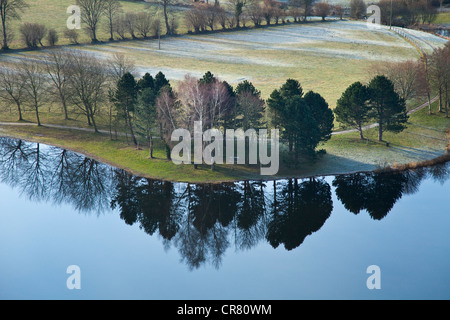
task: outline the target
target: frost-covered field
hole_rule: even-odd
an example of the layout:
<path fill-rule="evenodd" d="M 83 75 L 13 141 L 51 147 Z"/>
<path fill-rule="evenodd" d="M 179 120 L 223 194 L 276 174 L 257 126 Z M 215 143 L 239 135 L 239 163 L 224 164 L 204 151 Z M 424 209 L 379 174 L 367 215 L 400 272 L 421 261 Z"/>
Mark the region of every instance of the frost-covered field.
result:
<path fill-rule="evenodd" d="M 225 32 L 203 35 L 186 35 L 163 39 L 159 50 L 157 40 L 149 40 L 127 41 L 70 47 L 76 50 L 88 51 L 106 59 L 114 52 L 122 52 L 134 61 L 140 74 L 145 72 L 156 73 L 161 70 L 173 81 L 181 80 L 188 73 L 198 77 L 209 71 L 232 84 L 236 84 L 244 79 L 250 79 L 262 92 L 264 97 L 268 96 L 272 90 L 278 87 L 288 78 L 299 79 L 305 90 L 313 90 L 322 94 L 332 107 L 346 87 L 355 81 L 368 81 L 371 76 L 368 71 L 373 63 L 385 61 L 399 61 L 418 58 L 418 52 L 411 44 L 386 28 L 371 30 L 364 22 L 346 21 L 332 21 L 325 23 L 317 22 L 300 25 L 289 25 L 259 29 L 252 29 L 236 32 Z M 422 37 L 431 44 L 437 46 L 446 43 L 444 39 L 420 32 L 418 36 Z M 39 55 L 40 52 L 8 56 L 11 60 L 29 55 Z"/>

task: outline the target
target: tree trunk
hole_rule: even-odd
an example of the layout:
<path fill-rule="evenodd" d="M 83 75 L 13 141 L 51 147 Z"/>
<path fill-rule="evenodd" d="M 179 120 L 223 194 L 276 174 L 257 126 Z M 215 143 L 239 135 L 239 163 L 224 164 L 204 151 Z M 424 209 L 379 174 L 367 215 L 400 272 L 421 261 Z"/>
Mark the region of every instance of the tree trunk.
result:
<path fill-rule="evenodd" d="M 127 115 L 128 125 L 129 128 L 132 141 L 136 147 L 137 144 L 137 141 L 135 136 L 134 133 L 133 129 L 130 115 L 128 110 L 126 111 Z"/>
<path fill-rule="evenodd" d="M 61 96 L 63 109 L 65 117 L 65 120 L 69 120 L 68 112 L 67 107 L 67 103 L 64 96 Z"/>
<path fill-rule="evenodd" d="M 167 35 L 171 35 L 172 34 L 168 19 L 167 8 L 167 1 L 163 1 L 163 12 L 165 21 L 166 29 L 166 33 Z"/>
<path fill-rule="evenodd" d="M 428 103 L 429 108 L 429 112 L 430 116 L 432 114 L 431 101 L 430 93 L 427 93 Z"/>
<path fill-rule="evenodd" d="M 99 133 L 98 129 L 96 125 L 95 118 L 94 120 L 94 116 L 92 113 L 91 115 L 92 125 L 93 123 L 95 133 Z"/>
<path fill-rule="evenodd" d="M 89 111 L 87 111 L 86 114 L 88 122 L 88 126 L 92 126 L 91 119 L 90 118 Z"/>
<path fill-rule="evenodd" d="M 112 108 L 110 103 L 109 108 L 109 130 L 110 140 L 113 140 L 112 135 Z"/>
<path fill-rule="evenodd" d="M 445 111 L 447 119 L 449 117 L 448 108 L 448 84 L 446 84 L 445 87 Z"/>
<path fill-rule="evenodd" d="M 442 99 L 442 87 L 440 87 L 439 90 L 439 112 L 443 112 Z"/>
<path fill-rule="evenodd" d="M 35 111 L 37 123 L 38 126 L 42 126 L 41 125 L 39 114 L 38 107 L 39 106 L 35 105 Z"/>
<path fill-rule="evenodd" d="M 22 121 L 23 119 L 22 113 L 21 109 L 20 102 L 18 102 L 16 101 L 18 111 L 19 115 L 19 120 L 17 121 Z"/>
<path fill-rule="evenodd" d="M 96 26 L 94 26 L 91 28 L 92 34 L 92 43 L 94 43 L 98 42 L 97 38 L 96 37 Z"/>
<path fill-rule="evenodd" d="M 167 160 L 171 160 L 171 154 L 170 156 L 171 151 L 169 146 L 166 142 L 166 154 Z"/>
<path fill-rule="evenodd" d="M 149 145 L 150 153 L 150 157 L 151 159 L 155 158 L 153 156 L 153 138 L 151 134 L 150 133 Z"/>
<path fill-rule="evenodd" d="M 113 21 L 112 17 L 110 17 L 109 22 L 109 26 L 110 36 L 109 41 L 113 41 L 114 39 L 114 35 L 113 30 L 114 32 L 113 25 Z"/>
<path fill-rule="evenodd" d="M 380 120 L 379 127 L 379 141 L 382 142 L 383 140 L 383 125 L 381 121 Z"/>
<path fill-rule="evenodd" d="M 2 13 L 2 21 L 3 39 L 2 50 L 8 50 L 9 48 L 7 42 L 7 37 L 6 22 L 6 18 L 5 13 Z"/>
<path fill-rule="evenodd" d="M 365 140 L 364 135 L 363 137 L 363 132 L 361 124 L 359 124 L 359 128 L 360 136 L 361 140 Z"/>

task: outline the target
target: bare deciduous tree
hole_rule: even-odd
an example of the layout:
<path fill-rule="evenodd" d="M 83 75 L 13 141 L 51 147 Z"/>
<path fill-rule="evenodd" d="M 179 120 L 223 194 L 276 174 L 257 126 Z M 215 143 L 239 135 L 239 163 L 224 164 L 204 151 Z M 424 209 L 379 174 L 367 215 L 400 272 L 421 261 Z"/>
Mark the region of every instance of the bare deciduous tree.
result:
<path fill-rule="evenodd" d="M 185 13 L 185 21 L 186 25 L 189 29 L 193 29 L 195 33 L 197 33 L 206 30 L 206 26 L 207 22 L 206 19 L 206 15 L 202 4 L 196 4 L 189 10 Z"/>
<path fill-rule="evenodd" d="M 384 75 L 391 80 L 394 85 L 396 92 L 406 101 L 414 97 L 416 93 L 417 86 L 416 86 L 419 73 L 421 66 L 419 61 L 410 60 L 402 62 L 384 63 L 379 67 L 379 73 Z"/>
<path fill-rule="evenodd" d="M 136 13 L 136 17 L 135 26 L 136 30 L 143 38 L 147 38 L 150 33 L 151 33 L 152 29 L 152 25 L 153 23 L 151 14 L 147 12 L 141 12 L 137 14 Z"/>
<path fill-rule="evenodd" d="M 128 29 L 127 30 L 126 20 L 124 15 L 122 15 L 115 20 L 113 28 L 114 28 L 114 32 L 122 39 L 125 39 Z"/>
<path fill-rule="evenodd" d="M 175 95 L 172 90 L 168 87 L 163 87 L 160 92 L 156 101 L 156 107 L 161 128 L 161 138 L 165 141 L 166 145 L 166 155 L 168 160 L 170 160 L 170 154 L 171 136 L 173 131 L 178 128 L 179 106 L 177 99 Z"/>
<path fill-rule="evenodd" d="M 137 16 L 135 13 L 127 12 L 125 15 L 125 24 L 129 34 L 130 34 L 133 39 L 136 39 L 135 30 L 136 32 L 136 24 Z"/>
<path fill-rule="evenodd" d="M 78 39 L 79 35 L 76 29 L 68 29 L 64 31 L 64 36 L 73 44 L 78 44 Z"/>
<path fill-rule="evenodd" d="M 345 12 L 344 7 L 340 5 L 334 5 L 333 8 L 334 14 L 340 18 L 340 20 L 342 20 Z"/>
<path fill-rule="evenodd" d="M 315 15 L 321 17 L 323 22 L 325 19 L 331 12 L 331 6 L 326 2 L 318 2 L 320 3 L 316 3 L 314 7 L 314 11 Z"/>
<path fill-rule="evenodd" d="M 224 7 L 218 6 L 216 10 L 217 12 L 217 18 L 218 22 L 224 31 L 226 29 L 229 17 L 229 13 L 223 8 Z"/>
<path fill-rule="evenodd" d="M 430 66 L 430 72 L 432 85 L 438 90 L 439 94 L 439 111 L 444 113 L 444 108 L 447 118 L 448 116 L 448 108 L 449 100 L 448 93 L 450 86 L 450 46 L 448 43 L 446 46 L 441 48 L 435 49 L 433 53 L 430 58 L 431 61 Z"/>
<path fill-rule="evenodd" d="M 44 24 L 32 23 L 25 22 L 20 28 L 20 32 L 22 36 L 22 38 L 24 42 L 28 48 L 37 48 L 39 44 L 40 45 L 43 46 L 42 41 L 45 36 L 47 32 L 47 29 Z"/>
<path fill-rule="evenodd" d="M 178 95 L 181 105 L 182 110 L 181 115 L 186 129 L 190 130 L 193 126 L 193 122 L 196 121 L 202 122 L 203 129 L 207 127 L 209 122 L 208 97 L 208 92 L 203 84 L 201 84 L 198 79 L 189 75 L 186 75 L 184 80 L 178 85 Z"/>
<path fill-rule="evenodd" d="M 0 15 L 2 27 L 2 34 L 3 38 L 2 45 L 2 49 L 5 50 L 9 49 L 8 42 L 9 37 L 8 20 L 20 20 L 20 15 L 25 9 L 30 6 L 23 0 L 0 0 Z"/>
<path fill-rule="evenodd" d="M 14 104 L 16 105 L 19 117 L 19 121 L 23 121 L 22 110 L 22 105 L 24 97 L 24 86 L 23 79 L 17 71 L 17 65 L 13 64 L 0 68 L 0 98 L 5 101 L 7 105 Z"/>
<path fill-rule="evenodd" d="M 421 59 L 422 64 L 420 66 L 417 79 L 417 95 L 421 97 L 426 97 L 428 102 L 428 107 L 430 116 L 432 114 L 431 101 L 431 90 L 430 67 L 430 58 L 428 54 L 424 54 Z"/>
<path fill-rule="evenodd" d="M 123 53 L 117 52 L 112 55 L 112 56 L 107 62 L 109 69 L 108 73 L 112 76 L 113 80 L 113 82 L 117 82 L 125 73 L 135 74 L 135 66 L 134 62 L 125 55 Z"/>
<path fill-rule="evenodd" d="M 59 37 L 57 31 L 54 29 L 49 29 L 47 37 L 48 45 L 52 47 L 56 45 L 59 39 Z"/>
<path fill-rule="evenodd" d="M 314 2 L 317 0 L 301 0 L 302 5 L 303 9 L 303 13 L 304 17 L 303 16 L 303 21 L 306 21 L 308 16 L 312 14 Z"/>
<path fill-rule="evenodd" d="M 247 4 L 246 12 L 249 17 L 256 27 L 260 26 L 264 18 L 264 15 L 262 7 L 261 7 L 259 2 L 255 1 L 252 1 L 248 6 Z"/>
<path fill-rule="evenodd" d="M 366 5 L 364 1 L 365 0 L 351 0 L 350 5 L 350 16 L 353 18 L 357 19 L 361 19 L 365 13 L 366 9 Z M 389 15 L 383 15 L 385 17 Z"/>
<path fill-rule="evenodd" d="M 175 31 L 173 28 L 173 24 L 171 23 L 171 19 L 170 6 L 173 4 L 174 0 L 158 0 L 160 4 L 161 4 L 163 8 L 163 12 L 164 20 L 166 28 L 166 34 L 171 35 L 175 33 Z"/>
<path fill-rule="evenodd" d="M 107 0 L 77 0 L 77 5 L 79 5 L 81 10 L 81 19 L 87 26 L 87 31 L 89 32 L 91 39 L 93 43 L 98 42 L 97 35 L 97 28 L 102 16 L 106 13 L 107 5 Z"/>
<path fill-rule="evenodd" d="M 249 0 L 230 0 L 229 3 L 232 9 L 234 16 L 236 28 L 240 28 L 241 17 L 247 4 L 247 1 Z"/>
<path fill-rule="evenodd" d="M 71 98 L 71 102 L 81 110 L 81 111 L 87 118 L 89 125 L 94 127 L 95 132 L 98 132 L 95 118 L 100 104 L 105 101 L 105 84 L 107 80 L 107 73 L 101 61 L 93 56 L 83 52 L 72 52 L 70 59 L 70 76 L 69 80 L 70 90 L 72 91 Z"/>
<path fill-rule="evenodd" d="M 22 81 L 24 93 L 25 103 L 31 107 L 32 107 L 35 112 L 37 124 L 39 126 L 41 126 L 40 118 L 39 114 L 39 110 L 46 101 L 47 103 L 47 97 L 46 93 L 48 85 L 48 79 L 44 76 L 45 72 L 41 63 L 37 61 L 33 60 L 23 60 L 19 65 L 18 71 Z"/>
<path fill-rule="evenodd" d="M 111 41 L 114 40 L 114 28 L 115 22 L 118 17 L 118 16 L 122 11 L 122 7 L 121 3 L 117 0 L 105 0 L 106 2 L 105 14 L 108 20 L 108 29 L 110 36 L 109 40 Z"/>
<path fill-rule="evenodd" d="M 46 71 L 50 79 L 50 85 L 49 92 L 52 97 L 54 101 L 58 101 L 61 105 L 63 112 L 64 112 L 65 120 L 69 120 L 68 109 L 68 102 L 70 98 L 71 91 L 69 86 L 70 70 L 70 54 L 63 50 L 51 50 L 46 56 Z"/>

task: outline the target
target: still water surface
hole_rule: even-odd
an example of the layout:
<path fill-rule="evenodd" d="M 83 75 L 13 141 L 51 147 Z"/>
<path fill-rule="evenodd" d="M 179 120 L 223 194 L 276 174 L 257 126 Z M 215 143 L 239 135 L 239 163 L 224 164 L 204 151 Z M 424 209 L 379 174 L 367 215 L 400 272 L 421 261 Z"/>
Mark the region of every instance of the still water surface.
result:
<path fill-rule="evenodd" d="M 393 174 L 382 173 L 359 174 L 308 179 L 227 183 L 217 185 L 176 183 L 139 178 L 75 153 L 52 147 L 0 137 L 0 299 L 450 299 L 450 293 L 450 164 Z M 81 290 L 68 290 L 66 268 L 75 264 L 81 269 Z M 370 275 L 366 271 L 372 264 L 380 267 L 381 290 L 368 290 L 366 283 Z"/>

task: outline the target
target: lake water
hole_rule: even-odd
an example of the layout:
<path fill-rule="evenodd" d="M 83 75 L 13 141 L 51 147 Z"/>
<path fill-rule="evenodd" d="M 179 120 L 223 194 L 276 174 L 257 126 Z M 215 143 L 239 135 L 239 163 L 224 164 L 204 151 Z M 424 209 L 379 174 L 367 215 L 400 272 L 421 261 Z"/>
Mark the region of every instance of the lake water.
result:
<path fill-rule="evenodd" d="M 0 299 L 313 299 L 450 299 L 450 165 L 446 164 L 402 173 L 361 174 L 300 180 L 256 181 L 210 185 L 162 182 L 132 176 L 78 154 L 47 146 L 0 137 Z M 67 268 L 73 265 L 79 266 L 81 289 L 69 290 L 67 286 Z M 368 289 L 367 279 L 374 276 L 381 289 Z M 368 266 L 379 266 L 379 272 L 368 273 Z"/>

